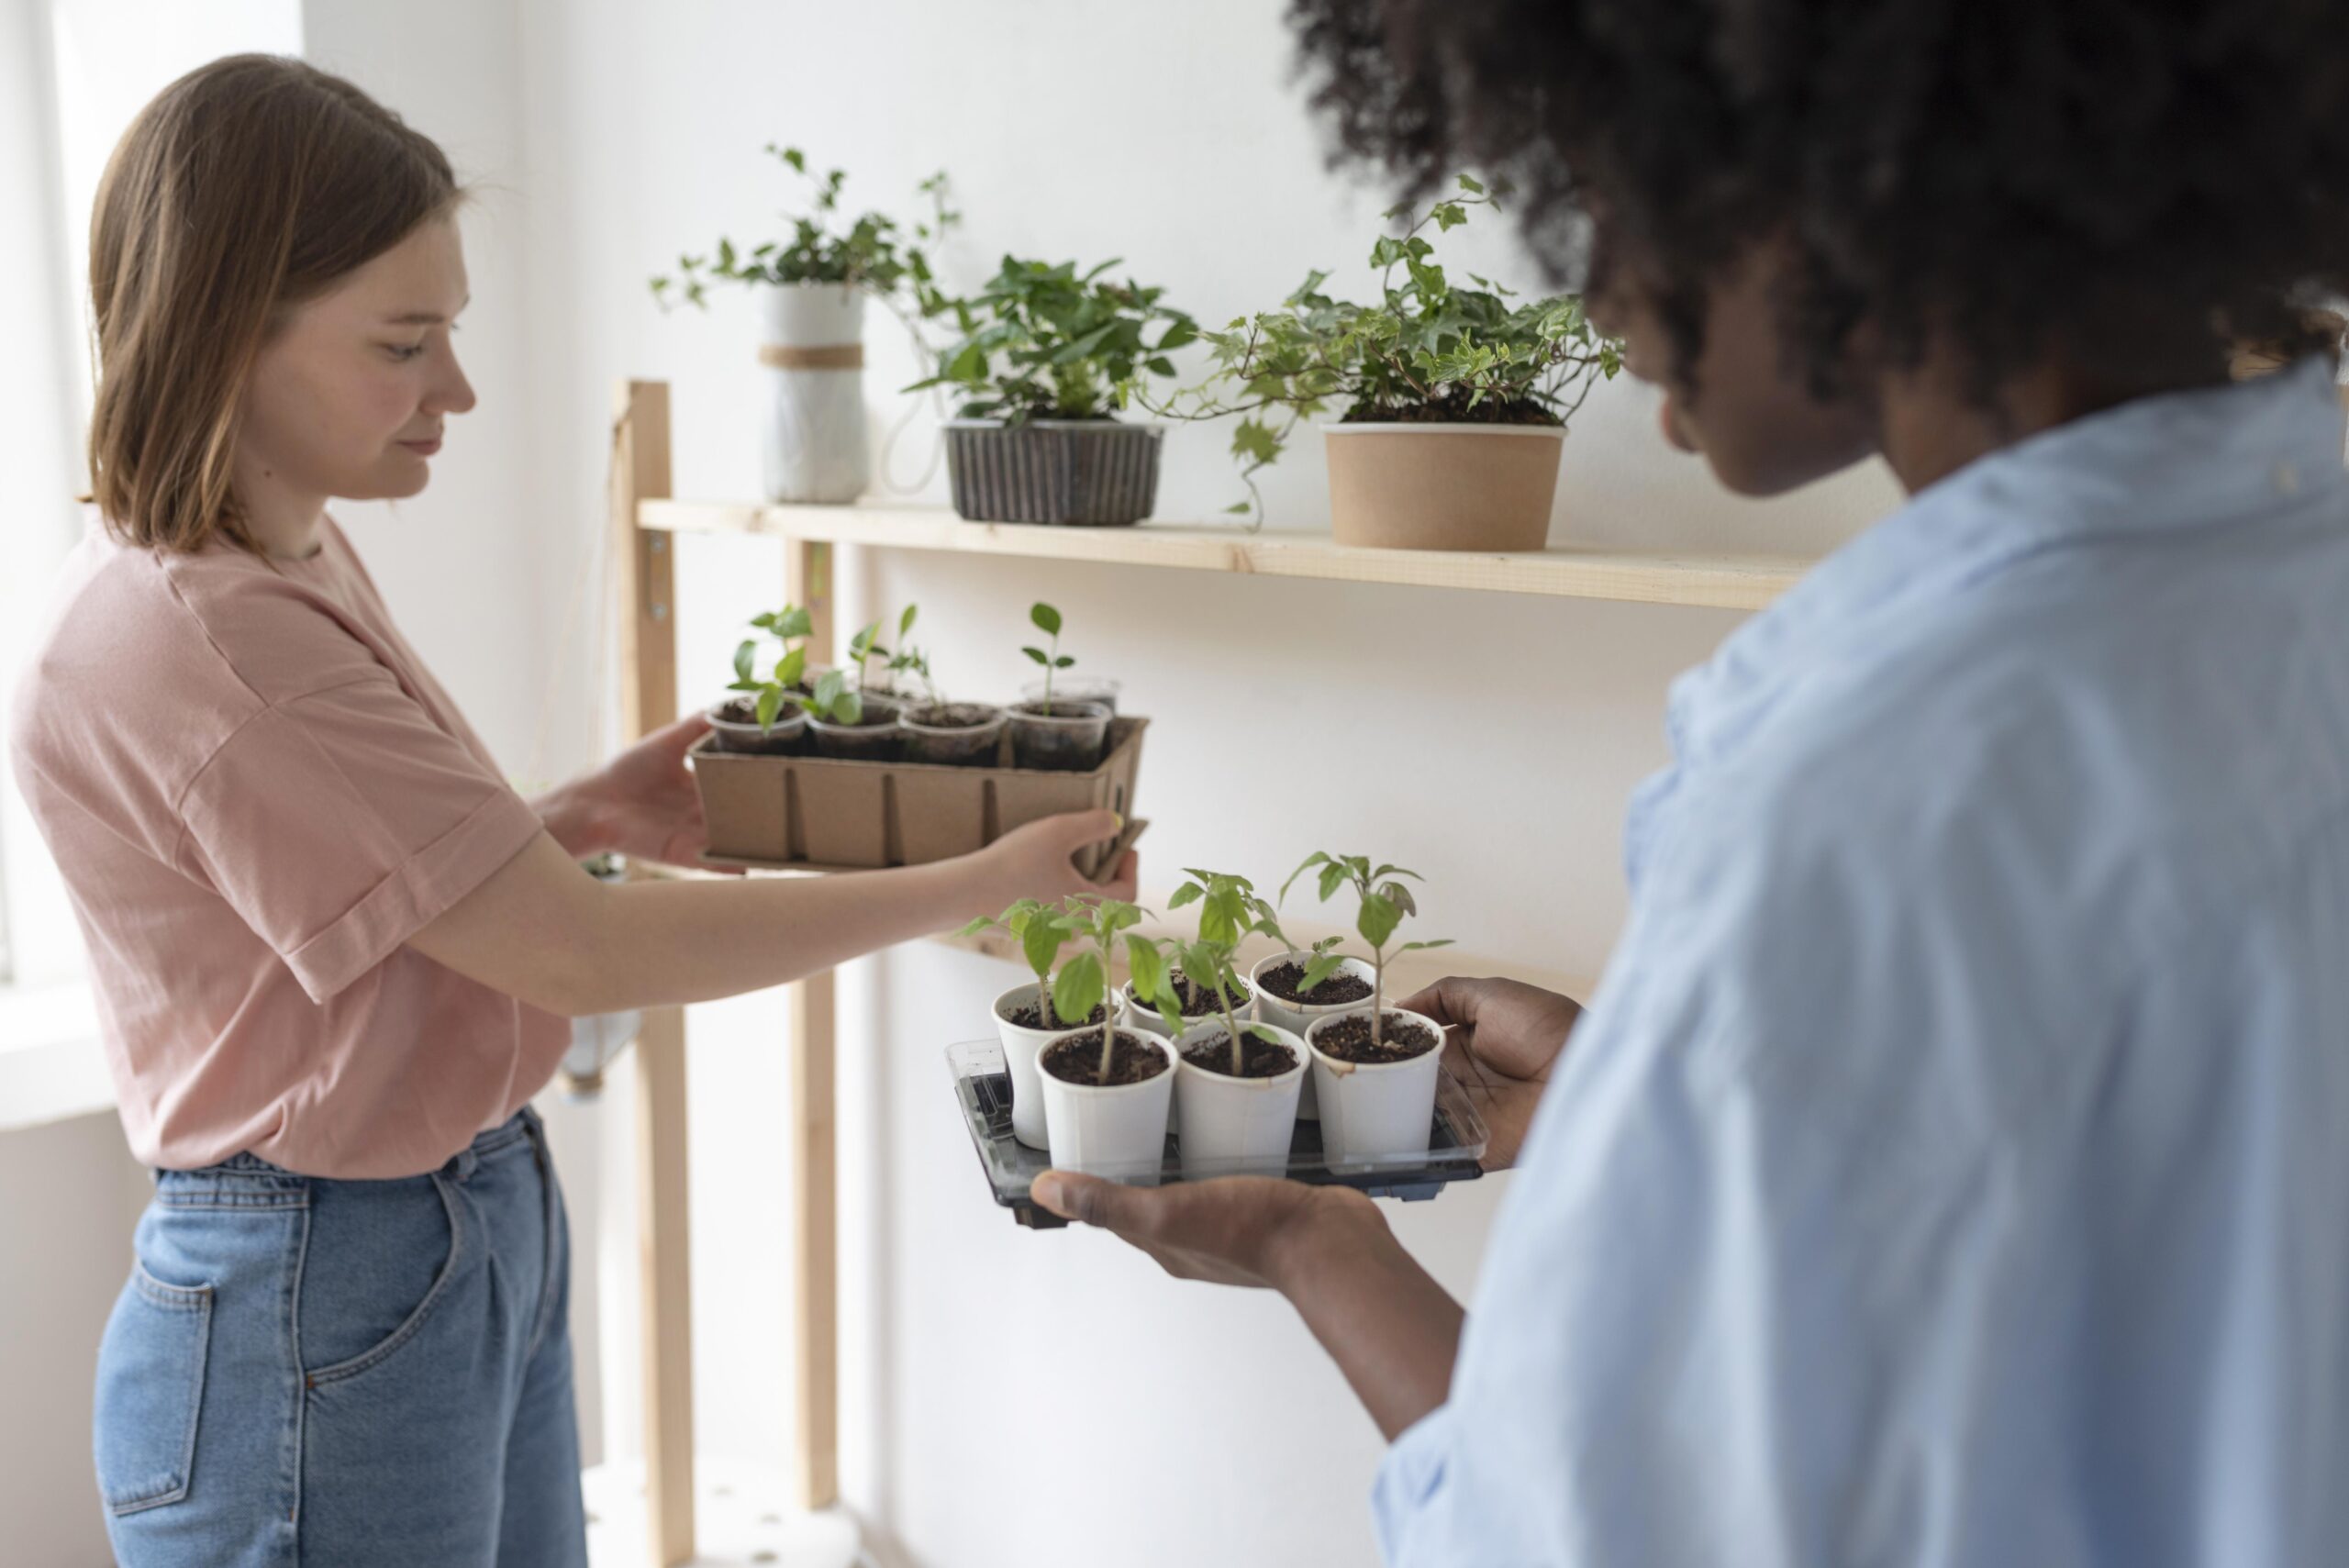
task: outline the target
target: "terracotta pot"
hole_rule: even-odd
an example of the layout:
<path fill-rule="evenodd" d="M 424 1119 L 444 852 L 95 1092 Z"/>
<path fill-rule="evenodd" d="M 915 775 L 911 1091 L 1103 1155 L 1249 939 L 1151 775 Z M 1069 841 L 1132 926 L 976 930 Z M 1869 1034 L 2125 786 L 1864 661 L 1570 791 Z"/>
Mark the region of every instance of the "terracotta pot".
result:
<path fill-rule="evenodd" d="M 1402 549 L 1517 552 L 1544 550 L 1565 432 L 1563 427 L 1447 423 L 1364 423 L 1323 426 L 1330 479 L 1333 539 L 1341 545 Z"/>

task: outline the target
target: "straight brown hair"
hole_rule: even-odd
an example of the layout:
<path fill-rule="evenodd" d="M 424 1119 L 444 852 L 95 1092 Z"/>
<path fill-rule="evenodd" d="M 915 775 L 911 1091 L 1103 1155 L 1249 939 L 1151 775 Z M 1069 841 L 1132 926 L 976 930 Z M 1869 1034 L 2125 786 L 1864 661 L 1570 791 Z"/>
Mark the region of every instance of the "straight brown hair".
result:
<path fill-rule="evenodd" d="M 291 57 L 243 53 L 217 60 L 179 78 L 142 109 L 112 152 L 94 203 L 89 266 L 97 384 L 87 451 L 91 493 L 111 534 L 127 544 L 191 553 L 219 539 L 259 554 L 231 480 L 245 390 L 261 350 L 294 310 L 465 198 L 442 150 L 351 83 Z"/>

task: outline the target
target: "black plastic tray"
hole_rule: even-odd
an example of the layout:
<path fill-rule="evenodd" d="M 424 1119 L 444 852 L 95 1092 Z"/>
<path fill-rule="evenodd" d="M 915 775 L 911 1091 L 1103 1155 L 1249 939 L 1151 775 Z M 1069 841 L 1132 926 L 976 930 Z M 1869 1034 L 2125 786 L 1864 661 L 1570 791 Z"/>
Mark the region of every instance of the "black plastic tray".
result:
<path fill-rule="evenodd" d="M 1418 1202 L 1434 1197 L 1447 1184 L 1479 1179 L 1489 1130 L 1470 1098 L 1447 1068 L 1439 1077 L 1436 1115 L 1427 1156 L 1406 1161 L 1330 1165 L 1323 1151 L 1319 1121 L 1297 1121 L 1286 1176 L 1307 1184 L 1348 1185 L 1374 1195 Z M 1010 1210 L 1019 1225 L 1040 1229 L 1063 1228 L 1069 1222 L 1037 1205 L 1030 1195 L 1033 1179 L 1051 1166 L 1047 1153 L 1018 1142 L 1012 1132 L 1010 1083 L 999 1043 L 989 1039 L 951 1046 L 946 1052 L 957 1100 L 996 1204 Z M 1166 1139 L 1160 1180 L 1169 1184 L 1183 1180 L 1177 1132 Z"/>

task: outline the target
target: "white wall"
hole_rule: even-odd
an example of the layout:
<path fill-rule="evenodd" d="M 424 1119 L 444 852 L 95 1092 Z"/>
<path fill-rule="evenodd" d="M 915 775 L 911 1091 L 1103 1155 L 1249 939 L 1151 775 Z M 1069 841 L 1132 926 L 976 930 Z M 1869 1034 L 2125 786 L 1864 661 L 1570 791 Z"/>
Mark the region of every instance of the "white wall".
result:
<path fill-rule="evenodd" d="M 970 219 L 949 261 L 968 282 L 1007 250 L 1094 261 L 1114 254 L 1209 321 L 1278 299 L 1309 266 L 1358 263 L 1386 195 L 1331 176 L 1289 80 L 1286 41 L 1269 0 L 1197 0 L 1185 7 L 1061 0 L 642 6 L 523 0 L 530 200 L 549 225 L 533 274 L 568 328 L 542 348 L 540 385 L 568 406 L 546 481 L 593 506 L 609 379 L 631 373 L 673 381 L 679 494 L 747 497 L 758 485 L 751 302 L 722 294 L 709 316 L 656 314 L 643 280 L 723 231 L 748 240 L 790 192 L 760 144 L 783 139 L 851 169 L 852 200 L 901 204 L 922 173 L 950 167 Z M 967 956 L 915 948 L 863 967 L 842 984 L 843 1419 L 849 1499 L 904 1561 L 963 1568 L 1088 1563 L 1088 1531 L 1114 1528 L 1121 1564 L 1364 1562 L 1371 1554 L 1364 1496 L 1379 1444 L 1337 1378 L 1276 1303 L 1174 1284 L 1098 1236 L 1026 1234 L 985 1203 L 943 1086 L 941 1046 L 977 1034 L 1004 971 Z M 1152 872 L 1203 859 L 1275 878 L 1309 847 L 1368 847 L 1429 873 L 1428 924 L 1475 949 L 1596 973 L 1623 910 L 1616 844 L 1624 792 L 1663 758 L 1658 715 L 1669 675 L 1703 657 L 1734 621 L 1718 613 L 906 555 L 863 561 L 851 587 L 867 613 L 918 598 L 944 679 L 963 693 L 1000 695 L 1020 678 L 1020 617 L 1033 596 L 1060 604 L 1086 667 L 1124 677 L 1131 708 L 1154 716 L 1141 805 Z M 780 1008 L 757 999 L 696 1012 L 693 1045 L 699 1428 L 706 1449 L 781 1465 L 789 1452 L 787 1175 Z M 1653 435 L 1653 400 L 1626 384 L 1596 396 L 1568 447 L 1558 539 L 1770 550 L 1824 549 L 1890 504 L 1877 472 L 1765 506 L 1730 501 Z M 681 548 L 681 659 L 690 701 L 709 699 L 739 622 L 779 590 L 780 555 L 771 543 L 690 539 Z M 1410 1245 L 1457 1291 L 1470 1290 L 1499 1180 L 1394 1217 Z M 1219 431 L 1173 435 L 1161 515 L 1208 517 L 1236 494 Z M 1156 1348 L 1144 1364 L 1052 1364 L 1053 1325 L 1127 1324 Z M 1317 446 L 1305 442 L 1267 486 L 1276 526 L 1310 527 L 1327 516 Z M 913 363 L 879 328 L 867 347 L 877 432 Z M 1273 1496 L 1230 1497 L 1232 1443 L 1278 1477 Z M 1463 252 L 1531 281 L 1497 226 Z M 1328 715 L 1296 717 L 1296 695 L 1328 695 Z"/>

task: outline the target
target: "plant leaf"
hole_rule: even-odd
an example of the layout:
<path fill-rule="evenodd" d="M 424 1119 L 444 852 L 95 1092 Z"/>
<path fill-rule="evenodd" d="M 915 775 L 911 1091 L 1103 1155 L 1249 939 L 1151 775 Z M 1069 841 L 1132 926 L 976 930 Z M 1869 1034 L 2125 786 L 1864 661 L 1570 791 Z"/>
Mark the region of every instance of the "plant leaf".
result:
<path fill-rule="evenodd" d="M 1083 1020 L 1106 1000 L 1106 977 L 1098 954 L 1089 951 L 1082 953 L 1061 969 L 1052 983 L 1053 1009 L 1063 1020 Z"/>
<path fill-rule="evenodd" d="M 1047 981 L 1065 940 L 1065 933 L 1056 930 L 1051 921 L 1030 918 L 1026 921 L 1020 935 L 1023 955 L 1030 967 L 1041 983 Z"/>

